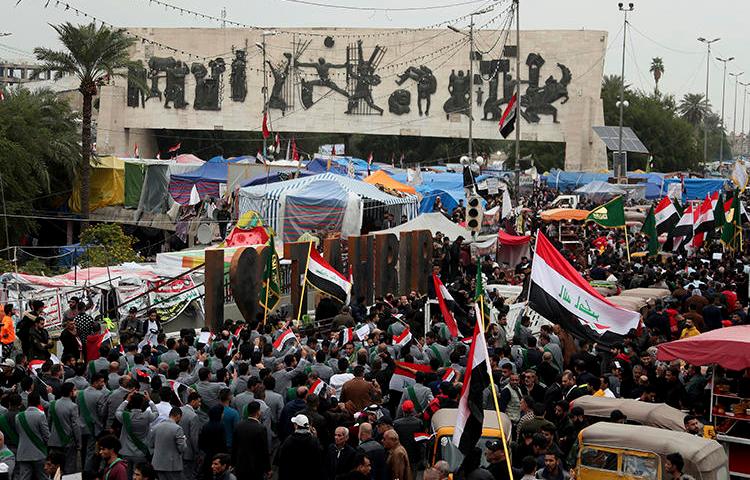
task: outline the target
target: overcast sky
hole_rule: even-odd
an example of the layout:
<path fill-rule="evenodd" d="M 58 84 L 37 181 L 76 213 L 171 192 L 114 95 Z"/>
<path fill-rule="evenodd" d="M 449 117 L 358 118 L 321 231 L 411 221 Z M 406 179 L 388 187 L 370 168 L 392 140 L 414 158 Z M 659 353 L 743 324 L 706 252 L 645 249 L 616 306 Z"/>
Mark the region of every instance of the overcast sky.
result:
<path fill-rule="evenodd" d="M 674 94 L 678 99 L 688 92 L 705 91 L 706 61 L 705 46 L 697 41 L 696 37 L 721 38 L 714 46 L 711 65 L 710 100 L 715 109 L 720 111 L 723 67 L 713 56 L 738 57 L 728 66 L 728 72 L 748 72 L 740 80 L 750 81 L 750 54 L 745 54 L 749 37 L 746 19 L 750 17 L 750 2 L 737 0 L 716 0 L 711 3 L 695 0 L 643 0 L 635 2 L 635 10 L 630 17 L 631 24 L 626 57 L 626 80 L 636 88 L 653 90 L 653 79 L 648 69 L 652 58 L 658 56 L 664 60 L 665 72 L 660 85 L 662 91 Z M 284 0 L 226 0 L 215 2 L 192 0 L 170 0 L 172 4 L 220 17 L 221 6 L 226 6 L 228 19 L 254 25 L 288 27 L 328 26 L 401 28 L 426 26 L 468 13 L 481 7 L 485 3 L 466 4 L 468 0 L 311 0 L 317 3 L 363 7 L 393 8 L 435 6 L 458 3 L 464 5 L 416 11 L 388 11 L 346 10 L 294 3 Z M 521 0 L 521 29 L 591 29 L 608 31 L 610 43 L 605 66 L 605 73 L 620 73 L 623 15 L 618 10 L 618 2 L 611 0 Z M 0 39 L 0 58 L 21 59 L 37 45 L 56 46 L 54 32 L 47 24 L 65 21 L 82 22 L 87 19 L 54 7 L 56 0 L 50 0 L 48 8 L 44 9 L 45 0 L 23 0 L 14 8 L 15 0 L 4 0 L 3 19 L 0 23 L 0 31 L 13 34 Z M 66 0 L 71 4 L 110 23 L 125 26 L 195 27 L 215 27 L 217 23 L 171 12 L 146 0 Z M 728 130 L 732 129 L 734 102 L 734 78 L 727 76 L 726 114 Z M 737 129 L 741 127 L 742 89 L 740 85 L 739 94 Z M 750 121 L 746 121 L 746 130 L 750 128 Z"/>

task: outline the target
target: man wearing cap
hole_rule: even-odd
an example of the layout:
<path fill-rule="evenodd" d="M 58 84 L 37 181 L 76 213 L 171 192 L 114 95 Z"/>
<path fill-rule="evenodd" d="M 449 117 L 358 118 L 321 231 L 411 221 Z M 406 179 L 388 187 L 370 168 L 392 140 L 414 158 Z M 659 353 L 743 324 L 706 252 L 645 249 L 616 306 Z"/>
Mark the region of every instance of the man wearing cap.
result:
<path fill-rule="evenodd" d="M 403 416 L 402 406 L 406 400 L 411 400 L 416 412 L 420 413 L 427 407 L 434 397 L 431 389 L 424 385 L 425 379 L 424 372 L 418 371 L 415 376 L 416 383 L 405 388 L 402 394 L 396 414 L 396 418 Z"/>
<path fill-rule="evenodd" d="M 409 457 L 413 476 L 421 462 L 424 453 L 421 443 L 415 442 L 414 434 L 424 430 L 423 422 L 415 416 L 416 414 L 413 402 L 407 399 L 402 406 L 403 416 L 395 420 L 393 426 L 399 437 L 399 441 L 406 451 Z"/>
<path fill-rule="evenodd" d="M 492 474 L 493 479 L 498 480 L 511 480 L 513 479 L 509 476 L 505 453 L 501 440 L 488 440 L 485 444 L 486 448 L 485 457 L 489 464 L 484 468 Z"/>
<path fill-rule="evenodd" d="M 308 417 L 303 414 L 298 414 L 291 419 L 294 432 L 286 438 L 280 447 L 275 460 L 278 467 L 278 480 L 299 480 L 305 478 L 324 478 L 325 474 L 322 459 L 322 448 L 317 438 L 311 433 Z"/>

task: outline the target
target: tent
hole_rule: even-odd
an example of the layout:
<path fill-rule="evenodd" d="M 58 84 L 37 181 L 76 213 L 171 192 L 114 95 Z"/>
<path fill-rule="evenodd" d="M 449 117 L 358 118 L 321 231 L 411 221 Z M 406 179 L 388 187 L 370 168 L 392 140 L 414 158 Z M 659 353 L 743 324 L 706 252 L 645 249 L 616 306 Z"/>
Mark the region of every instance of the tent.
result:
<path fill-rule="evenodd" d="M 569 191 L 596 181 L 606 182 L 610 176 L 609 173 L 572 172 L 568 172 L 556 169 L 552 169 L 547 176 L 547 185 L 561 191 Z"/>
<path fill-rule="evenodd" d="M 520 263 L 522 257 L 530 257 L 530 242 L 531 236 L 517 236 L 509 234 L 501 230 L 498 233 L 498 241 L 500 246 L 497 258 L 497 262 L 506 263 L 512 267 L 514 267 Z"/>
<path fill-rule="evenodd" d="M 365 182 L 374 185 L 381 185 L 386 188 L 411 194 L 416 194 L 416 189 L 413 187 L 402 183 L 395 180 L 382 170 L 378 170 L 362 180 Z"/>
<path fill-rule="evenodd" d="M 368 167 L 367 161 L 359 158 L 348 156 L 336 156 L 332 158 L 328 155 L 316 155 L 306 166 L 307 170 L 315 173 L 330 172 L 336 173 L 342 175 L 348 175 L 348 171 L 350 161 L 354 169 L 355 176 L 359 177 L 366 176 L 368 171 L 376 171 L 382 168 L 374 163 Z M 332 163 L 329 171 L 328 166 L 329 159 Z"/>
<path fill-rule="evenodd" d="M 190 194 L 194 184 L 201 198 L 208 196 L 219 197 L 221 192 L 220 189 L 220 184 L 226 184 L 228 176 L 228 164 L 238 162 L 241 158 L 226 159 L 220 156 L 211 159 L 193 171 L 181 174 L 171 175 L 169 186 L 169 193 L 176 202 L 182 205 L 188 205 L 190 198 Z"/>
<path fill-rule="evenodd" d="M 432 212 L 435 199 L 439 196 L 446 211 L 450 212 L 457 206 L 459 201 L 466 201 L 466 195 L 463 185 L 463 173 L 451 173 L 421 172 L 422 183 L 415 186 L 417 192 L 422 195 L 422 200 L 420 204 L 420 213 Z M 398 173 L 391 176 L 393 179 L 402 183 L 407 183 L 407 173 Z"/>
<path fill-rule="evenodd" d="M 124 161 L 111 155 L 107 157 L 92 158 L 90 163 L 91 167 L 90 184 L 90 193 L 89 198 L 91 212 L 105 206 L 123 204 L 124 198 L 125 168 Z M 69 206 L 72 211 L 81 213 L 80 181 L 76 180 L 69 202 Z"/>
<path fill-rule="evenodd" d="M 192 154 L 180 154 L 172 159 L 175 163 L 182 164 L 201 164 L 205 161 Z"/>
<path fill-rule="evenodd" d="M 407 222 L 389 229 L 382 230 L 371 233 L 378 234 L 385 234 L 390 233 L 399 236 L 401 232 L 407 232 L 421 230 L 429 230 L 433 236 L 438 232 L 440 232 L 453 241 L 459 236 L 469 239 L 471 238 L 471 232 L 448 219 L 443 214 L 437 213 L 423 213 L 415 218 Z"/>
<path fill-rule="evenodd" d="M 716 364 L 730 370 L 740 371 L 750 367 L 750 325 L 741 325 L 713 330 L 696 336 L 665 343 L 658 346 L 657 359 L 662 361 L 683 360 L 690 364 L 702 366 Z"/>
<path fill-rule="evenodd" d="M 338 183 L 332 180 L 322 180 L 317 182 L 306 184 L 299 189 L 286 194 L 282 229 L 284 242 L 295 242 L 306 232 L 341 232 L 344 237 L 360 234 L 360 218 L 356 215 L 360 198 L 354 192 L 348 192 L 340 187 Z"/>
<path fill-rule="evenodd" d="M 585 220 L 590 212 L 586 210 L 563 208 L 556 208 L 541 212 L 540 216 L 542 220 L 547 222 L 571 220 L 581 221 Z"/>
<path fill-rule="evenodd" d="M 699 200 L 703 200 L 707 195 L 709 196 L 715 192 L 721 190 L 729 180 L 723 179 L 684 178 L 686 179 L 673 178 L 665 180 L 662 191 L 663 196 L 667 194 L 670 184 L 684 182 L 683 195 L 682 201 Z"/>
<path fill-rule="evenodd" d="M 338 191 L 343 191 L 348 195 L 346 216 L 343 220 L 343 226 L 356 225 L 356 233 L 360 233 L 363 225 L 374 224 L 381 220 L 386 209 L 398 218 L 405 214 L 409 219 L 415 217 L 418 209 L 418 196 L 406 194 L 392 195 L 384 192 L 375 186 L 358 180 L 330 172 L 284 181 L 268 185 L 264 184 L 239 188 L 239 207 L 241 215 L 250 210 L 258 212 L 266 225 L 272 228 L 281 238 L 285 238 L 283 230 L 286 225 L 288 197 L 301 194 L 306 199 L 301 201 L 311 203 L 310 196 L 317 195 L 322 197 L 334 195 Z M 307 185 L 324 181 L 326 189 L 303 190 Z M 323 208 L 312 214 L 325 215 Z M 342 236 L 348 236 L 349 230 L 341 230 Z M 293 200 L 292 208 L 299 204 L 300 200 Z M 354 223 L 349 223 L 348 218 L 352 218 Z M 308 205 L 308 210 L 312 210 L 312 205 Z"/>
<path fill-rule="evenodd" d="M 316 174 L 306 171 L 285 171 L 281 172 L 277 172 L 266 175 L 265 174 L 254 177 L 241 183 L 241 187 L 271 184 L 296 178 L 308 177 Z"/>
<path fill-rule="evenodd" d="M 626 191 L 618 186 L 601 180 L 595 180 L 576 189 L 574 193 L 581 195 L 585 195 L 595 201 L 600 201 L 620 195 L 625 195 Z"/>

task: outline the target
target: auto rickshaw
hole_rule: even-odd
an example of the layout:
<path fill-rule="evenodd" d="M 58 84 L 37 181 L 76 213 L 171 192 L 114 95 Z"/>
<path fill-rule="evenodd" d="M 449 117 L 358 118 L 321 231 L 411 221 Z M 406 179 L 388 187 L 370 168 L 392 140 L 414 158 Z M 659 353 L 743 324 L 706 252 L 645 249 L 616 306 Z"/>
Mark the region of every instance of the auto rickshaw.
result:
<path fill-rule="evenodd" d="M 584 414 L 591 422 L 608 420 L 612 411 L 619 410 L 626 416 L 629 423 L 654 427 L 675 431 L 684 432 L 684 420 L 685 414 L 679 410 L 663 403 L 651 403 L 630 399 L 619 398 L 597 397 L 587 395 L 577 398 L 572 402 L 572 406 L 578 406 L 584 409 Z"/>
<path fill-rule="evenodd" d="M 684 433 L 644 426 L 639 426 L 615 423 L 600 422 L 581 430 L 578 439 L 579 446 L 575 471 L 577 480 L 669 480 L 669 476 L 664 472 L 665 457 L 672 453 L 680 453 L 685 461 L 684 474 L 692 475 L 696 480 L 729 480 L 728 459 L 722 446 L 716 441 Z"/>
<path fill-rule="evenodd" d="M 437 411 L 430 420 L 434 436 L 428 449 L 430 465 L 434 465 L 437 461 L 444 460 L 450 465 L 451 472 L 457 471 L 463 460 L 464 456 L 452 442 L 453 435 L 457 419 L 458 410 L 453 408 L 445 408 Z M 502 437 L 495 410 L 485 410 L 481 437 L 476 445 L 484 451 L 486 447 L 485 443 L 489 440 L 498 440 Z M 512 424 L 507 414 L 501 413 L 504 431 L 507 439 L 511 432 Z M 486 461 L 483 454 L 482 459 L 482 465 L 486 466 Z"/>

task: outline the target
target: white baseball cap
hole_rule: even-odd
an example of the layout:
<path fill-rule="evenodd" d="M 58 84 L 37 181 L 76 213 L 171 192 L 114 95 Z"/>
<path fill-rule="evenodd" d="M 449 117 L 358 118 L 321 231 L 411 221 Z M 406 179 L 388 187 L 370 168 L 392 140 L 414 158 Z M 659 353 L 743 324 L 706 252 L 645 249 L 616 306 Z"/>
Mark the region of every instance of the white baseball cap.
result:
<path fill-rule="evenodd" d="M 292 423 L 300 427 L 308 427 L 309 425 L 309 421 L 307 416 L 303 414 L 298 414 L 291 419 Z"/>

